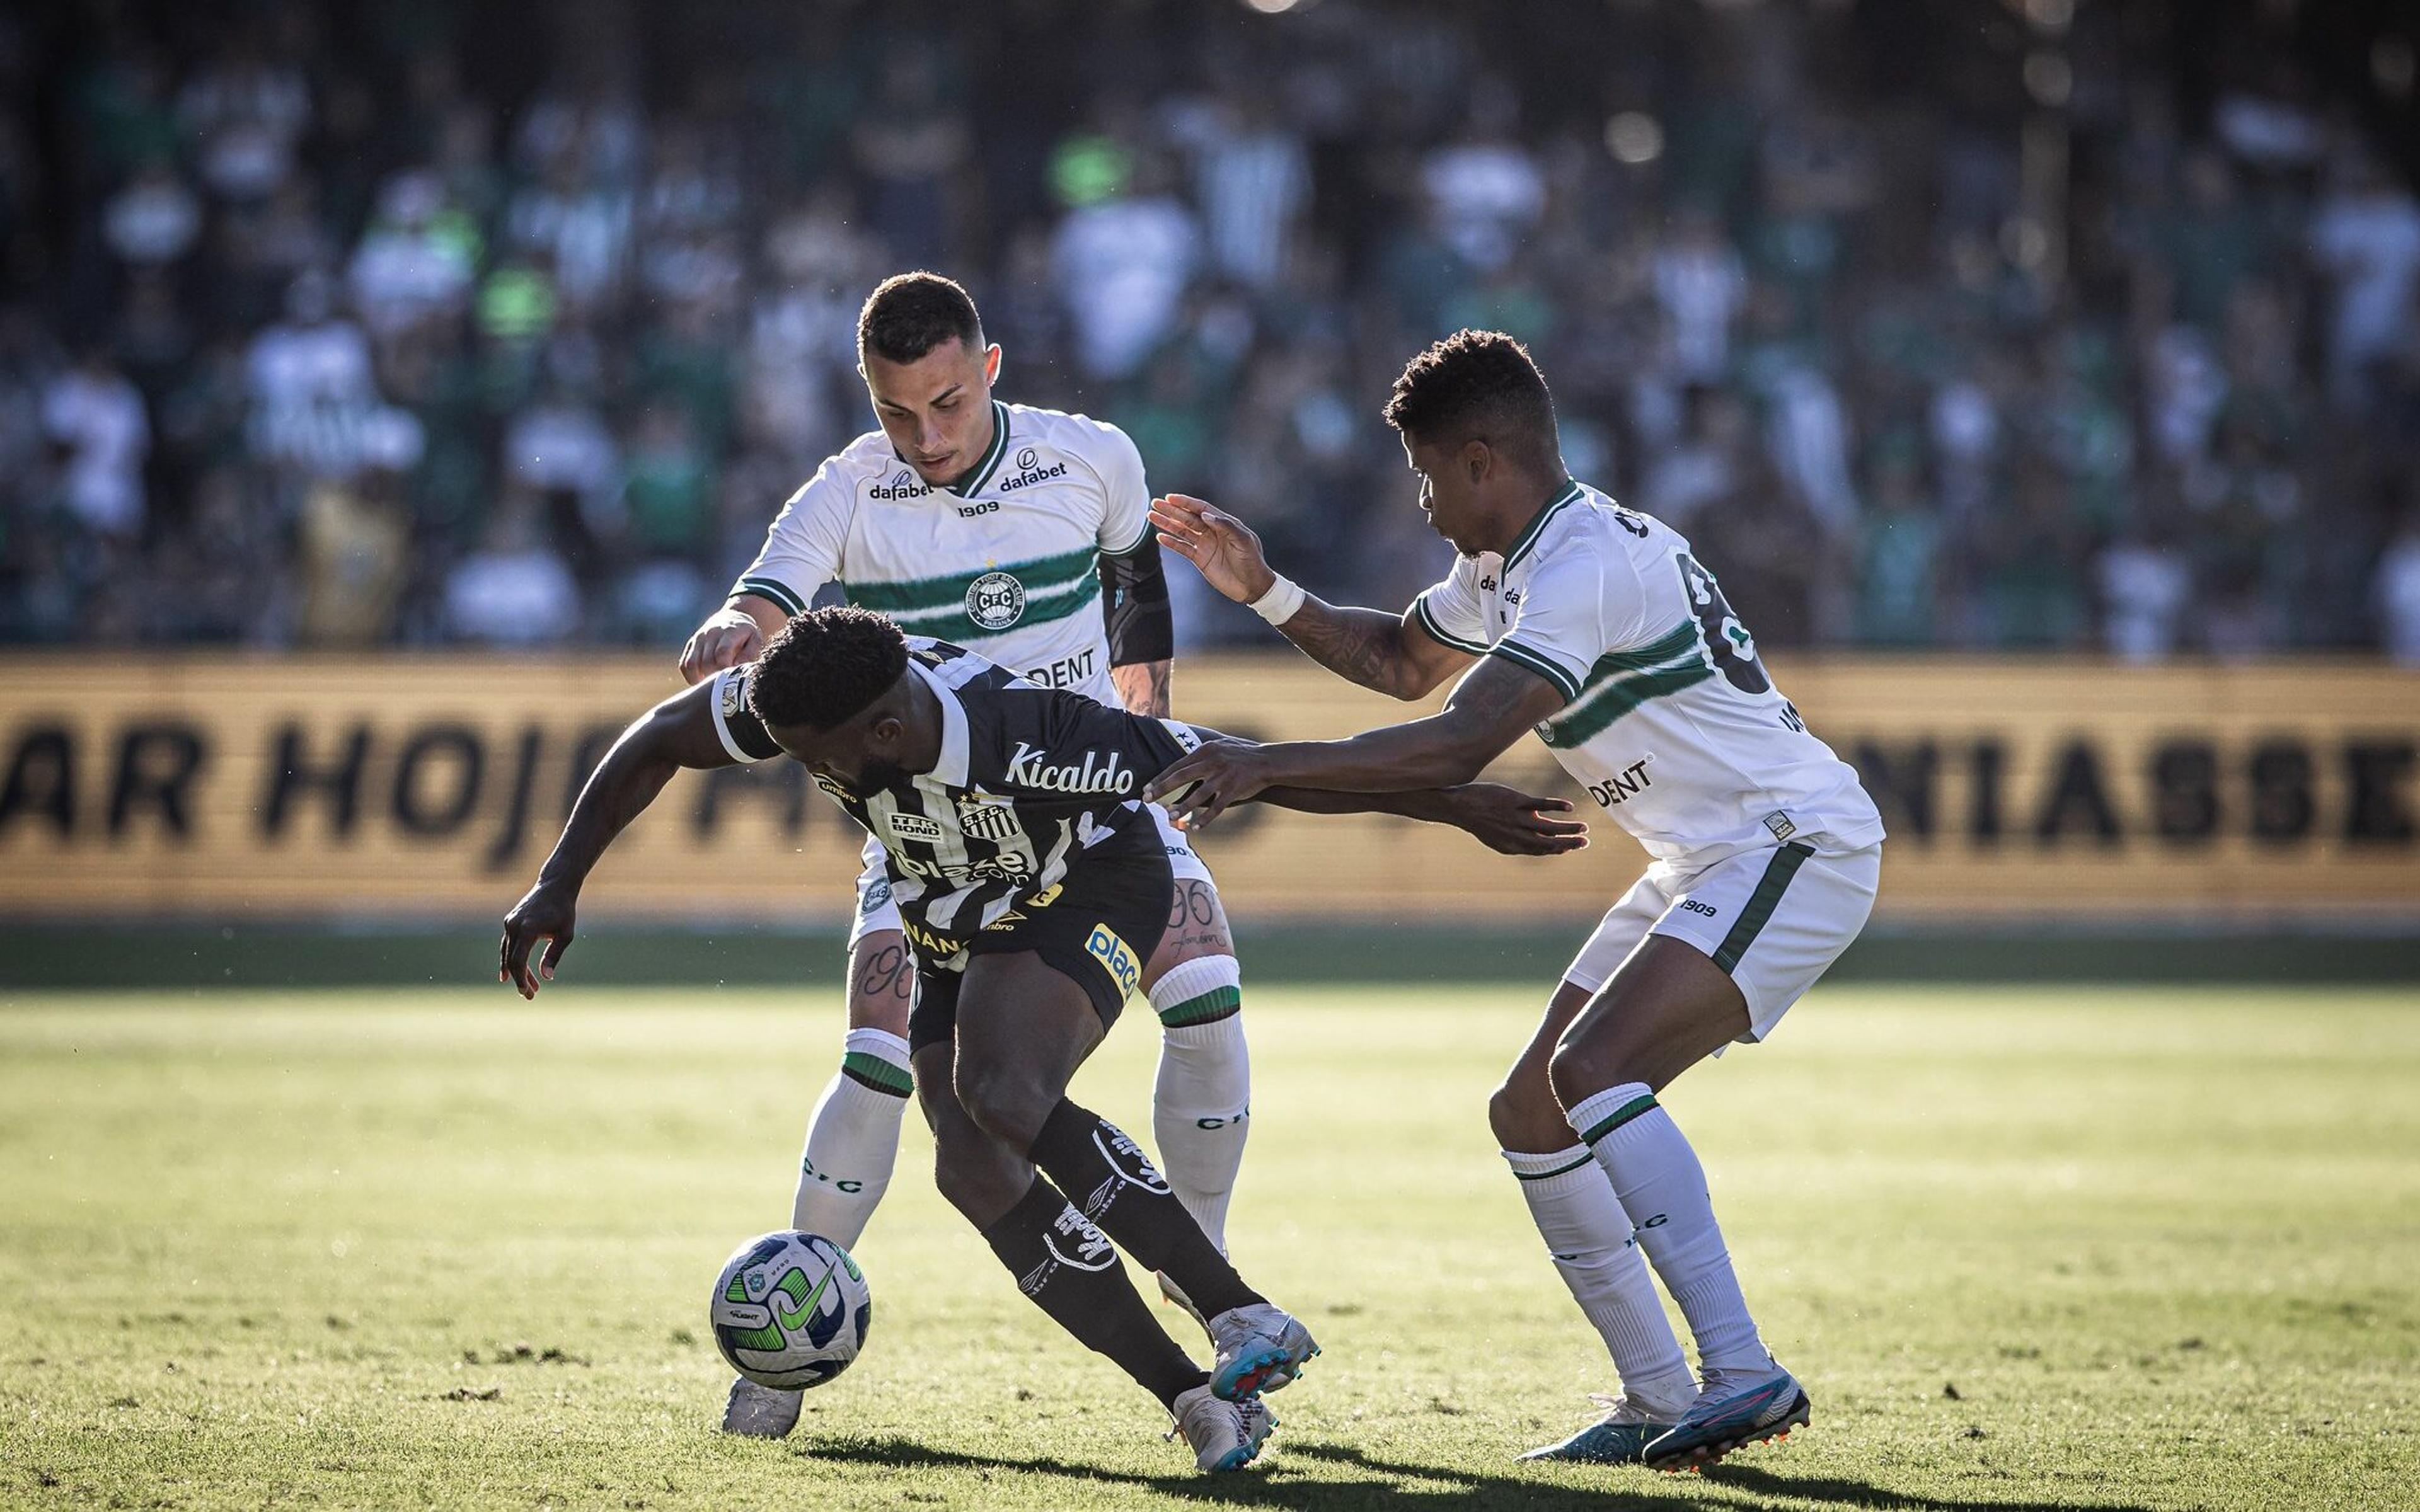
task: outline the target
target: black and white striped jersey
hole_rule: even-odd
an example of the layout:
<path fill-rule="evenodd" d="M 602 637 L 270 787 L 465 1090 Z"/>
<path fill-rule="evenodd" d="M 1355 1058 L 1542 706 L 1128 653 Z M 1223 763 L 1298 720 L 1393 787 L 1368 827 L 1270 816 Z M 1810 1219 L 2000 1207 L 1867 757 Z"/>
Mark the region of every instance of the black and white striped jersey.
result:
<path fill-rule="evenodd" d="M 909 669 L 938 695 L 944 721 L 939 760 L 934 770 L 864 795 L 817 777 L 818 786 L 880 843 L 907 938 L 929 966 L 962 970 L 966 943 L 1026 901 L 1063 884 L 1072 867 L 1100 867 L 1160 854 L 1163 842 L 1139 798 L 1145 783 L 1202 742 L 1189 725 L 1129 714 L 1071 690 L 1046 687 L 950 643 L 910 636 Z M 733 758 L 752 763 L 783 754 L 749 706 L 750 664 L 720 672 L 711 701 L 718 734 Z"/>

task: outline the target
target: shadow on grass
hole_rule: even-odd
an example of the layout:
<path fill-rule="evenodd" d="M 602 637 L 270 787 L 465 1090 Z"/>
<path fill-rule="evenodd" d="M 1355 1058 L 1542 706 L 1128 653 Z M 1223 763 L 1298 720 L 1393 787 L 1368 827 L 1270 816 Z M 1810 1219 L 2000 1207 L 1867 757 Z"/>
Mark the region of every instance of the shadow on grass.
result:
<path fill-rule="evenodd" d="M 1051 1475 L 1098 1484 L 1141 1487 L 1175 1498 L 1205 1503 L 1338 1512 L 1362 1506 L 1392 1509 L 1521 1507 L 1554 1512 L 1645 1512 L 1710 1505 L 1786 1508 L 1840 1504 L 1884 1512 L 2070 1512 L 2074 1504 L 1997 1500 L 1972 1502 L 1907 1495 L 1855 1480 L 1834 1477 L 1799 1478 L 1745 1467 L 1719 1467 L 1704 1475 L 1701 1485 L 1741 1494 L 1711 1502 L 1700 1494 L 1670 1494 L 1643 1468 L 1611 1468 L 1591 1472 L 1574 1467 L 1572 1484 L 1382 1458 L 1347 1445 L 1297 1442 L 1285 1444 L 1255 1470 L 1233 1475 L 1139 1474 L 1051 1458 L 966 1453 L 894 1437 L 830 1442 L 800 1451 L 801 1458 L 894 1468 L 923 1467 Z M 1337 1479 L 1306 1461 L 1350 1468 L 1373 1478 Z M 2099 1512 L 2146 1512 L 2140 1508 L 2112 1503 Z"/>

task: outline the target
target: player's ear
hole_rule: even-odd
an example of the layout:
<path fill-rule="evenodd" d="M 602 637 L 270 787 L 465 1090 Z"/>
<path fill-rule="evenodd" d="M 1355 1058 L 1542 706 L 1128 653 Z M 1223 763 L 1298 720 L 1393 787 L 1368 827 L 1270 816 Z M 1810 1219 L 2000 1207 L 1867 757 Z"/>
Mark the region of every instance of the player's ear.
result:
<path fill-rule="evenodd" d="M 994 343 L 987 346 L 985 351 L 983 363 L 985 383 L 989 385 L 997 382 L 1002 364 L 1002 350 L 999 344 Z"/>
<path fill-rule="evenodd" d="M 1493 456 L 1492 448 L 1484 440 L 1474 439 L 1465 443 L 1462 457 L 1468 482 L 1475 486 L 1483 482 L 1492 470 Z"/>
<path fill-rule="evenodd" d="M 904 735 L 904 722 L 896 714 L 885 714 L 868 725 L 867 732 L 870 742 L 877 747 L 886 748 L 895 746 Z"/>

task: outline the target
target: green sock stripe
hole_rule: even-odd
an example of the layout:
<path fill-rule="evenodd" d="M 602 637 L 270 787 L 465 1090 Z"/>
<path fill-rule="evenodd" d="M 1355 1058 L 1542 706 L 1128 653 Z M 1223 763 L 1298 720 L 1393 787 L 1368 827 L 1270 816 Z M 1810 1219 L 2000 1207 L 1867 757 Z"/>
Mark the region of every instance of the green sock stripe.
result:
<path fill-rule="evenodd" d="M 1811 847 L 1794 841 L 1776 852 L 1736 921 L 1711 958 L 1727 974 L 1730 974 L 1771 917 L 1798 869 L 1811 853 Z"/>
<path fill-rule="evenodd" d="M 1233 985 L 1218 987 L 1159 1011 L 1157 1015 L 1165 1027 L 1187 1026 L 1216 1021 L 1233 1014 L 1240 1011 L 1240 988 Z"/>
<path fill-rule="evenodd" d="M 1634 1119 L 1657 1106 L 1656 1098 L 1651 1092 L 1635 1099 L 1591 1127 L 1583 1136 L 1583 1142 L 1592 1146 L 1600 1139 Z"/>
<path fill-rule="evenodd" d="M 1588 1152 L 1565 1165 L 1547 1171 L 1532 1174 L 1516 1170 L 1513 1174 L 1520 1181 L 1530 1182 L 1547 1180 L 1579 1168 L 1591 1163 L 1595 1158 L 1592 1152 Z"/>
<path fill-rule="evenodd" d="M 851 1079 L 875 1090 L 904 1098 L 911 1092 L 913 1084 L 910 1073 L 880 1057 L 861 1052 L 846 1052 L 844 1057 L 842 1072 Z"/>

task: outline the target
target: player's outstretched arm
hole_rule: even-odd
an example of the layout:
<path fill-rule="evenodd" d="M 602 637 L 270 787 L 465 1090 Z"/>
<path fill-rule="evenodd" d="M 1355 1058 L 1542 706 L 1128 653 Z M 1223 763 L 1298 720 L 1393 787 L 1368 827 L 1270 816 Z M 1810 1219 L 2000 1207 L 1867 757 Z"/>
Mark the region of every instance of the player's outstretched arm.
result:
<path fill-rule="evenodd" d="M 679 769 L 737 765 L 736 759 L 724 748 L 713 724 L 713 685 L 700 685 L 666 700 L 627 728 L 586 781 L 562 834 L 534 885 L 505 917 L 500 949 L 500 977 L 530 999 L 553 973 L 572 940 L 578 895 L 589 872 L 620 832 L 651 803 Z M 540 941 L 547 942 L 535 968 L 530 957 Z"/>
<path fill-rule="evenodd" d="M 1547 856 L 1563 854 L 1587 847 L 1587 826 L 1582 821 L 1554 817 L 1572 811 L 1573 805 L 1565 799 L 1534 795 L 1495 782 L 1475 782 L 1454 787 L 1384 794 L 1360 794 L 1281 787 L 1264 788 L 1251 801 L 1314 813 L 1385 812 L 1463 829 L 1491 849 L 1506 855 Z"/>
<path fill-rule="evenodd" d="M 1362 793 L 1451 787 L 1470 781 L 1527 731 L 1563 706 L 1566 696 L 1546 679 L 1509 660 L 1490 656 L 1464 678 L 1440 714 L 1374 730 L 1343 740 L 1245 746 L 1232 742 L 1203 746 L 1160 772 L 1146 787 L 1145 797 L 1166 804 L 1171 815 L 1189 825 L 1207 825 L 1232 805 L 1276 786 Z"/>
<path fill-rule="evenodd" d="M 1419 626 L 1412 611 L 1391 614 L 1376 609 L 1335 607 L 1305 593 L 1301 605 L 1278 626 L 1280 633 L 1326 669 L 1360 686 L 1406 701 L 1423 697 L 1474 659 L 1470 654 L 1443 644 Z M 1193 563 L 1212 587 L 1235 602 L 1252 604 L 1267 594 L 1277 579 L 1256 534 L 1235 517 L 1190 496 L 1171 495 L 1153 501 L 1150 516 L 1162 544 Z"/>
<path fill-rule="evenodd" d="M 786 612 L 770 599 L 752 594 L 739 594 L 706 620 L 685 644 L 678 665 L 683 679 L 693 686 L 718 671 L 753 659 L 786 621 Z"/>
<path fill-rule="evenodd" d="M 1328 814 L 1381 812 L 1462 828 L 1493 850 L 1512 855 L 1558 855 L 1586 847 L 1587 827 L 1583 822 L 1556 816 L 1569 813 L 1573 806 L 1565 799 L 1532 795 L 1500 784 L 1476 781 L 1456 786 L 1392 792 L 1350 792 L 1280 786 L 1265 787 L 1247 800 L 1306 812 Z M 1253 744 L 1202 726 L 1187 725 L 1202 747 L 1253 748 Z"/>

